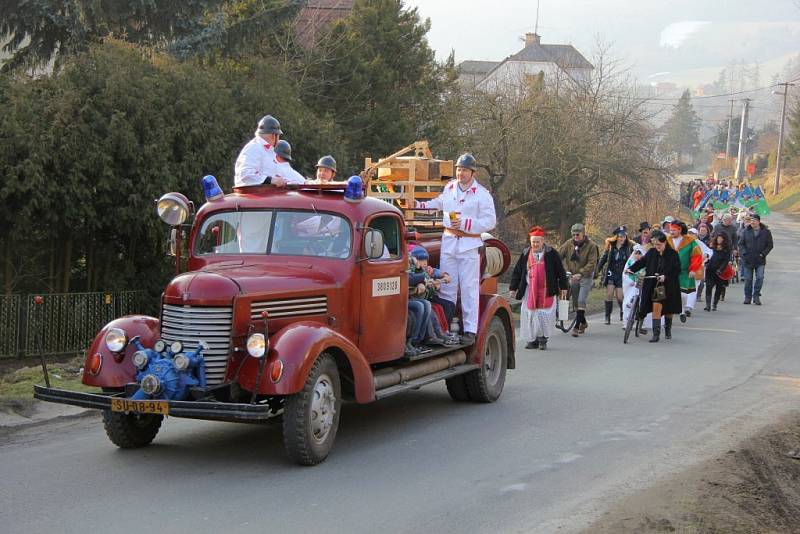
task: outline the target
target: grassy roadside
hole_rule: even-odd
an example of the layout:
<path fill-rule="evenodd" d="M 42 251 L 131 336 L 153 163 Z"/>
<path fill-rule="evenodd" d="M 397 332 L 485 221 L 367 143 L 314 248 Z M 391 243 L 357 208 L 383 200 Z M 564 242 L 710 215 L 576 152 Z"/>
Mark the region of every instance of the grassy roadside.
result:
<path fill-rule="evenodd" d="M 800 214 L 800 175 L 783 174 L 781 178 L 781 193 L 775 197 L 772 193 L 774 182 L 774 170 L 771 170 L 769 174 L 752 182 L 756 185 L 761 185 L 766 193 L 766 197 L 771 210 L 789 213 Z"/>
<path fill-rule="evenodd" d="M 20 404 L 33 401 L 33 385 L 38 384 L 44 384 L 43 370 L 33 359 L 24 361 L 29 365 L 7 373 L 0 378 L 0 409 L 19 406 Z M 81 381 L 83 357 L 76 357 L 68 361 L 48 364 L 48 369 L 51 385 L 53 387 L 79 391 L 97 392 L 97 388 L 86 386 Z"/>

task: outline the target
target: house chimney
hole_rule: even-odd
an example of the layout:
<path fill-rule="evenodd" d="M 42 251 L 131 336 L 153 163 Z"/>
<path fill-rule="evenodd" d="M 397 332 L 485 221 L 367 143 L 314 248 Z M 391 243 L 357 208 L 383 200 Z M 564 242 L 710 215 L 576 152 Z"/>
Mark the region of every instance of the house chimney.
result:
<path fill-rule="evenodd" d="M 525 45 L 526 47 L 532 44 L 534 44 L 539 45 L 541 37 L 536 33 L 526 33 L 525 36 Z"/>

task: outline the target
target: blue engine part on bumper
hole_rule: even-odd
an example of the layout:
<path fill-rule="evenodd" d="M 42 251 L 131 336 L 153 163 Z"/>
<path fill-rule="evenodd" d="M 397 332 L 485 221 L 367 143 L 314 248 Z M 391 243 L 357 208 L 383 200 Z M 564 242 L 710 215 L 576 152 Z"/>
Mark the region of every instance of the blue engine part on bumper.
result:
<path fill-rule="evenodd" d="M 196 350 L 174 354 L 169 347 L 162 353 L 152 349 L 148 349 L 143 346 L 137 337 L 130 341 L 136 348 L 138 353 L 144 353 L 147 357 L 147 364 L 137 372 L 136 380 L 141 386 L 131 398 L 137 400 L 159 399 L 172 400 L 186 400 L 189 396 L 189 389 L 193 386 L 206 387 L 205 366 L 203 355 L 204 344 L 200 343 Z"/>

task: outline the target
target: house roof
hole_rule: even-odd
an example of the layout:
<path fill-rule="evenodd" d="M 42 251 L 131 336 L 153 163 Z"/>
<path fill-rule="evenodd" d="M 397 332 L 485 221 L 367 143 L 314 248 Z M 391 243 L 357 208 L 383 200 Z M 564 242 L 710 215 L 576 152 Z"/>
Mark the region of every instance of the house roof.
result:
<path fill-rule="evenodd" d="M 468 60 L 460 63 L 457 68 L 460 74 L 486 74 L 499 64 L 501 62 L 491 61 L 478 61 Z"/>
<path fill-rule="evenodd" d="M 562 68 L 580 68 L 593 69 L 593 65 L 585 59 L 583 55 L 579 52 L 571 45 L 543 44 L 531 43 L 515 54 L 508 57 L 505 61 L 544 62 L 551 62 L 555 63 Z"/>

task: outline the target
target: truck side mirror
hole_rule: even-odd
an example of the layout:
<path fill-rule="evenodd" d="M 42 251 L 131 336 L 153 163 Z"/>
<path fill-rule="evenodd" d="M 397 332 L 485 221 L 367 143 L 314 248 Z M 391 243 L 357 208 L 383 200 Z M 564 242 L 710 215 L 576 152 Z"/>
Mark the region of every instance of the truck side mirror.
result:
<path fill-rule="evenodd" d="M 384 238 L 383 233 L 379 230 L 371 228 L 368 228 L 363 239 L 363 248 L 367 259 L 372 260 L 383 257 L 384 251 Z"/>

